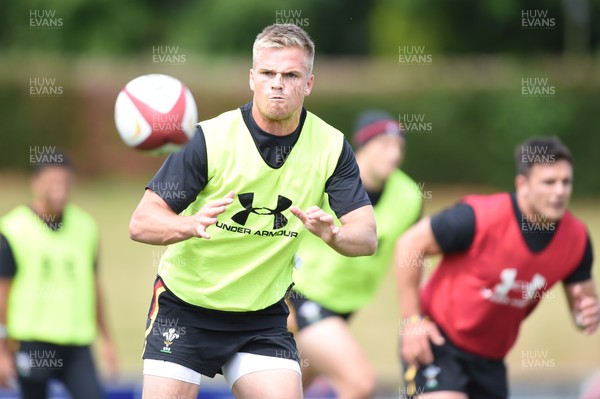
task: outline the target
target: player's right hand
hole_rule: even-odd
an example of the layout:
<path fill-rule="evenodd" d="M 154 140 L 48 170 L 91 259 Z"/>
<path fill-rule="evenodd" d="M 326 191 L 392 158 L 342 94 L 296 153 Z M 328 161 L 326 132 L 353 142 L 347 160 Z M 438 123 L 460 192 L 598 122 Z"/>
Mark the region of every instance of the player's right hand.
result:
<path fill-rule="evenodd" d="M 576 325 L 587 335 L 589 335 L 596 331 L 600 323 L 600 305 L 595 294 L 593 295 L 586 294 L 581 284 L 575 283 L 572 290 L 573 306 L 573 314 Z"/>
<path fill-rule="evenodd" d="M 431 364 L 434 360 L 431 348 L 431 343 L 438 345 L 442 345 L 445 341 L 435 323 L 428 319 L 424 318 L 413 320 L 413 318 L 409 318 L 400 321 L 400 353 L 401 359 L 409 365 L 418 366 Z"/>
<path fill-rule="evenodd" d="M 232 203 L 235 193 L 232 191 L 227 194 L 224 198 L 207 203 L 194 215 L 195 229 L 196 236 L 206 239 L 210 239 L 210 236 L 206 230 L 209 226 L 217 222 L 217 216 L 224 212 L 225 212 L 227 206 Z"/>
<path fill-rule="evenodd" d="M 14 387 L 14 383 L 16 376 L 15 368 L 12 354 L 9 350 L 4 348 L 0 348 L 0 387 L 5 388 L 9 388 Z"/>

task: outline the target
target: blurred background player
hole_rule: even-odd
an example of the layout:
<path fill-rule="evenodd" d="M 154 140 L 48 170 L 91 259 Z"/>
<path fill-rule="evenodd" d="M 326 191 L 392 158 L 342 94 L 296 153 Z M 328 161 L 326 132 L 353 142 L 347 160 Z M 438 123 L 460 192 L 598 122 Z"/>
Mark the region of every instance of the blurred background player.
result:
<path fill-rule="evenodd" d="M 331 381 L 340 398 L 372 398 L 375 386 L 375 376 L 371 366 L 359 344 L 350 332 L 347 322 L 351 315 L 372 300 L 380 283 L 391 265 L 396 241 L 403 232 L 418 220 L 422 209 L 421 193 L 416 183 L 406 174 L 398 168 L 402 161 L 405 149 L 405 138 L 398 121 L 385 112 L 372 110 L 364 112 L 357 118 L 353 142 L 361 179 L 373 205 L 378 229 L 378 250 L 373 256 L 356 258 L 343 257 L 315 237 L 307 236 L 301 244 L 298 254 L 300 264 L 294 275 L 295 285 L 289 299 L 295 310 L 290 318 L 290 329 L 297 328 L 296 339 L 303 368 L 303 384 L 306 389 L 319 374 Z M 326 200 L 324 209 L 330 213 Z"/>
<path fill-rule="evenodd" d="M 506 370 L 503 359 L 516 340 L 521 322 L 526 318 L 555 283 L 562 281 L 575 323 L 587 336 L 598 328 L 599 310 L 595 287 L 591 277 L 592 247 L 585 225 L 567 210 L 573 184 L 573 166 L 570 151 L 557 138 L 539 138 L 526 141 L 516 149 L 517 175 L 515 179 L 516 192 L 468 196 L 455 206 L 422 220 L 404 234 L 397 247 L 397 277 L 403 323 L 401 334 L 401 358 L 407 369 L 405 376 L 409 393 L 419 393 L 419 398 L 470 399 L 506 398 L 508 394 Z M 421 263 L 422 255 L 444 254 L 441 262 L 424 287 L 419 289 L 422 271 L 418 268 L 405 268 L 402 264 Z"/>
<path fill-rule="evenodd" d="M 353 153 L 343 134 L 303 108 L 303 101 L 313 88 L 314 44 L 305 31 L 293 24 L 275 24 L 265 28 L 256 38 L 253 48 L 253 64 L 249 78 L 254 100 L 241 107 L 200 123 L 194 138 L 179 152 L 170 155 L 149 185 L 131 220 L 130 231 L 132 239 L 151 244 L 170 244 L 161 260 L 148 320 L 144 353 L 144 398 L 153 398 L 166 393 L 183 397 L 196 397 L 203 374 L 210 377 L 222 372 L 236 397 L 269 399 L 301 398 L 302 388 L 295 341 L 285 326 L 289 310 L 283 298 L 292 282 L 293 260 L 301 239 L 309 231 L 341 253 L 354 256 L 371 255 L 377 248 L 375 221 L 371 204 L 360 183 L 359 172 Z M 319 209 L 326 192 L 332 200 L 333 208 L 343 226 L 334 226 L 334 216 Z M 184 201 L 175 200 L 160 188 L 174 184 L 186 193 Z M 164 322 L 177 324 L 159 335 L 153 332 Z"/>
<path fill-rule="evenodd" d="M 38 164 L 32 178 L 33 203 L 19 206 L 0 219 L 0 386 L 8 387 L 16 375 L 24 399 L 42 399 L 47 397 L 49 379 L 56 379 L 61 381 L 75 399 L 102 398 L 103 394 L 92 358 L 91 347 L 98 331 L 103 343 L 102 351 L 109 375 L 115 377 L 117 369 L 116 357 L 103 312 L 101 293 L 97 276 L 98 230 L 95 222 L 89 214 L 68 201 L 74 178 L 72 165 L 64 154 L 53 154 L 55 162 Z"/>

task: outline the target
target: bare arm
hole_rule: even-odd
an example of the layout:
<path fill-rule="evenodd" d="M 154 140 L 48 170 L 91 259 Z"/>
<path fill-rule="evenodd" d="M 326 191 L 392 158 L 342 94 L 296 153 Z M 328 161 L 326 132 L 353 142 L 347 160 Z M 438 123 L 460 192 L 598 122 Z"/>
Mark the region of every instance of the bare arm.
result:
<path fill-rule="evenodd" d="M 432 231 L 429 216 L 422 219 L 409 229 L 398 239 L 396 244 L 395 259 L 397 275 L 397 282 L 400 298 L 400 306 L 402 317 L 410 317 L 421 313 L 421 309 L 419 301 L 419 287 L 422 276 L 422 270 L 424 263 L 424 257 L 427 255 L 433 255 L 441 253 L 439 246 Z"/>
<path fill-rule="evenodd" d="M 96 298 L 96 312 L 97 326 L 101 341 L 102 349 L 101 347 L 102 356 L 108 377 L 112 380 L 116 379 L 118 375 L 118 360 L 112 339 L 111 337 L 105 312 L 104 299 L 100 282 L 96 276 L 95 286 Z"/>
<path fill-rule="evenodd" d="M 232 204 L 234 193 L 230 192 L 227 196 L 221 199 L 207 204 L 194 215 L 188 216 L 181 216 L 175 213 L 163 199 L 151 190 L 147 189 L 141 201 L 132 216 L 129 227 L 131 239 L 145 243 L 159 245 L 166 245 L 186 240 L 192 237 L 201 237 L 209 240 L 210 236 L 205 229 L 217 221 L 216 217 L 225 211 L 227 205 Z"/>
<path fill-rule="evenodd" d="M 0 387 L 9 387 L 12 381 L 16 376 L 11 352 L 8 345 L 8 341 L 6 335 L 6 321 L 8 297 L 12 280 L 11 278 L 0 278 L 0 348 Z"/>
<path fill-rule="evenodd" d="M 0 280 L 0 326 L 3 326 L 5 329 L 7 318 L 7 312 L 8 298 L 12 281 L 12 278 L 1 277 Z M 6 344 L 6 339 L 0 334 L 0 350 L 4 349 Z M 0 331 L 0 333 L 4 333 L 6 331 Z"/>
<path fill-rule="evenodd" d="M 95 285 L 96 307 L 96 313 L 97 327 L 100 334 L 101 338 L 106 340 L 111 341 L 108 325 L 104 312 L 104 300 L 102 292 L 100 283 L 96 277 Z"/>
<path fill-rule="evenodd" d="M 290 207 L 291 212 L 300 219 L 308 230 L 319 237 L 332 248 L 342 255 L 349 256 L 366 256 L 371 255 L 377 250 L 377 240 L 376 225 L 372 205 L 367 205 L 350 212 L 340 218 L 342 226 L 335 226 L 333 215 L 327 213 L 317 206 L 309 207 L 305 213 L 300 209 L 296 207 Z"/>
<path fill-rule="evenodd" d="M 589 335 L 596 331 L 598 327 L 600 319 L 600 311 L 597 294 L 593 280 L 590 279 L 582 282 L 568 284 L 564 286 L 565 291 L 573 319 L 576 325 L 583 330 L 584 334 Z"/>
<path fill-rule="evenodd" d="M 395 259 L 397 275 L 397 284 L 399 292 L 401 316 L 400 328 L 401 342 L 401 356 L 409 365 L 430 364 L 433 360 L 429 339 L 439 345 L 445 342 L 435 324 L 428 320 L 421 320 L 422 311 L 419 299 L 419 288 L 423 273 L 424 257 L 428 255 L 440 254 L 441 250 L 431 229 L 430 217 L 422 219 L 402 235 L 396 243 Z"/>

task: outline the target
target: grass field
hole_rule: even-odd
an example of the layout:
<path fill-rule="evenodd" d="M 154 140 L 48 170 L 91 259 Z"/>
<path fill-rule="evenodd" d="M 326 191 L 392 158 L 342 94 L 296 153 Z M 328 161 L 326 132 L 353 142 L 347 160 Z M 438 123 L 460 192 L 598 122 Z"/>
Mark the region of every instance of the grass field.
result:
<path fill-rule="evenodd" d="M 141 353 L 145 320 L 151 293 L 151 286 L 157 270 L 158 260 L 165 248 L 136 243 L 130 240 L 128 234 L 129 219 L 142 194 L 146 181 L 116 178 L 97 181 L 80 181 L 73 192 L 73 202 L 89 211 L 97 219 L 101 232 L 100 276 L 105 288 L 108 315 L 117 347 L 123 375 L 135 380 L 141 377 Z M 551 383 L 579 381 L 600 366 L 600 333 L 587 338 L 576 331 L 570 320 L 562 288 L 557 286 L 524 325 L 519 340 L 506 360 L 512 381 L 531 380 Z M 375 301 L 357 314 L 352 323 L 352 328 L 376 368 L 380 384 L 396 390 L 400 381 L 400 371 L 397 358 L 398 311 L 394 275 L 391 269 Z M 0 181 L 3 194 L 0 198 L 0 214 L 4 214 L 18 204 L 29 201 L 28 178 L 24 176 L 2 174 Z M 425 213 L 430 214 L 451 204 L 463 195 L 472 192 L 492 192 L 490 188 L 431 186 L 431 199 L 425 200 Z M 572 202 L 572 211 L 587 224 L 596 248 L 600 247 L 600 215 L 597 198 L 575 198 Z M 527 359 L 533 353 L 544 361 L 533 367 L 527 367 Z M 595 279 L 598 285 L 600 280 L 596 271 Z M 154 171 L 149 171 L 149 179 Z"/>

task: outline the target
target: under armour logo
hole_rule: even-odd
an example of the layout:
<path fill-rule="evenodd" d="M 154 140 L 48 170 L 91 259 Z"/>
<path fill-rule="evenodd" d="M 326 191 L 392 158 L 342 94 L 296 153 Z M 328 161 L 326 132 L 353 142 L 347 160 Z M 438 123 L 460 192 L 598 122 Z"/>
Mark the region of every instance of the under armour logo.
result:
<path fill-rule="evenodd" d="M 253 205 L 254 193 L 244 193 L 238 195 L 240 203 L 245 209 L 232 216 L 232 220 L 241 225 L 245 225 L 250 214 L 253 213 L 258 215 L 267 216 L 272 215 L 274 219 L 273 224 L 273 229 L 279 229 L 283 227 L 288 223 L 288 219 L 281 213 L 286 210 L 292 205 L 292 201 L 284 196 L 278 195 L 278 199 L 276 208 L 272 209 L 265 207 L 254 207 Z"/>
<path fill-rule="evenodd" d="M 508 268 L 502 270 L 500 274 L 500 282 L 495 285 L 493 289 L 487 288 L 481 289 L 480 294 L 486 299 L 496 303 L 521 308 L 528 306 L 531 302 L 540 300 L 547 288 L 547 283 L 545 277 L 537 273 L 533 276 L 531 281 L 523 281 L 517 279 L 517 268 Z M 515 295 L 514 292 L 517 292 L 521 295 Z M 539 293 L 540 289 L 543 292 Z"/>

